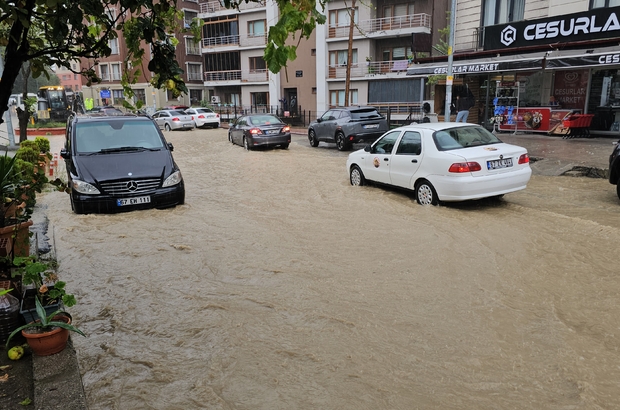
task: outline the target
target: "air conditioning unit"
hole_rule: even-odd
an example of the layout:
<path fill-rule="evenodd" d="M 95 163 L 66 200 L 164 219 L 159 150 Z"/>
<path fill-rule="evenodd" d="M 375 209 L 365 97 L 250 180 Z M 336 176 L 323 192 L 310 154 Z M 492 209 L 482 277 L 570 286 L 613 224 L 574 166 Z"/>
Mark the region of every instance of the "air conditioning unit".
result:
<path fill-rule="evenodd" d="M 424 100 L 422 103 L 422 109 L 423 113 L 427 114 L 428 113 L 435 113 L 434 104 L 434 100 Z M 428 107 L 428 111 L 424 109 Z"/>
<path fill-rule="evenodd" d="M 218 96 L 212 96 L 211 99 L 211 103 L 214 104 L 219 104 L 220 102 L 220 97 Z"/>

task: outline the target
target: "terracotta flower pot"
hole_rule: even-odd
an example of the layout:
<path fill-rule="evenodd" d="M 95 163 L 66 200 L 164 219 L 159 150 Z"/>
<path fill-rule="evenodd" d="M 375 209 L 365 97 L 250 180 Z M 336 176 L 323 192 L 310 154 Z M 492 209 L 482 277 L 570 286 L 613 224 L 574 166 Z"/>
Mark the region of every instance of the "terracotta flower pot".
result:
<path fill-rule="evenodd" d="M 56 328 L 48 332 L 40 333 L 28 333 L 24 330 L 21 332 L 24 338 L 26 338 L 29 345 L 35 355 L 40 356 L 46 356 L 61 352 L 66 347 L 69 335 L 68 329 Z M 59 315 L 54 317 L 53 321 L 61 321 L 70 324 L 72 320 L 67 316 Z"/>

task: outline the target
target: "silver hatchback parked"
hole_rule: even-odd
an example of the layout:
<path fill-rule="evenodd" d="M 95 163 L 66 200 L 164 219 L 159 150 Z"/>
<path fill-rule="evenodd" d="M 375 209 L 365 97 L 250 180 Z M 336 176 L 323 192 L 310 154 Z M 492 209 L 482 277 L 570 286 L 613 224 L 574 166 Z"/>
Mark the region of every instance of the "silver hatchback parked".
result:
<path fill-rule="evenodd" d="M 193 116 L 187 114 L 183 111 L 179 110 L 161 110 L 154 113 L 152 117 L 159 127 L 161 129 L 165 129 L 166 131 L 183 129 L 181 130 L 187 130 L 194 129 L 196 126 Z"/>

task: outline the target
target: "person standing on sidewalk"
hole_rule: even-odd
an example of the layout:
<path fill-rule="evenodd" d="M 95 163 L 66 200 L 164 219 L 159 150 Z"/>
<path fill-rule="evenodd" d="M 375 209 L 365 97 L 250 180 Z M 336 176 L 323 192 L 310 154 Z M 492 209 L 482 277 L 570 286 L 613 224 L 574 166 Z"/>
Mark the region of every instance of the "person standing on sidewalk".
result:
<path fill-rule="evenodd" d="M 470 90 L 466 87 L 457 95 L 456 104 L 457 115 L 456 118 L 456 122 L 466 122 L 469 114 L 469 109 L 475 105 L 474 97 Z"/>

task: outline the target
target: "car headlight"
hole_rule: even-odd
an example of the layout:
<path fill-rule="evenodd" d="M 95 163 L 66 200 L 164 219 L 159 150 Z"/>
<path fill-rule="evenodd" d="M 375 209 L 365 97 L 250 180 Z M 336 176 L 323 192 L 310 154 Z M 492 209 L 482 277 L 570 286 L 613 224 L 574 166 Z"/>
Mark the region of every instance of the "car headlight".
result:
<path fill-rule="evenodd" d="M 80 193 L 85 194 L 95 195 L 96 194 L 100 194 L 100 192 L 96 187 L 89 183 L 79 180 L 73 179 L 72 182 L 72 189 L 73 189 Z"/>
<path fill-rule="evenodd" d="M 173 186 L 179 184 L 182 180 L 182 176 L 180 171 L 177 171 L 173 173 L 163 182 L 163 187 L 168 187 Z"/>

